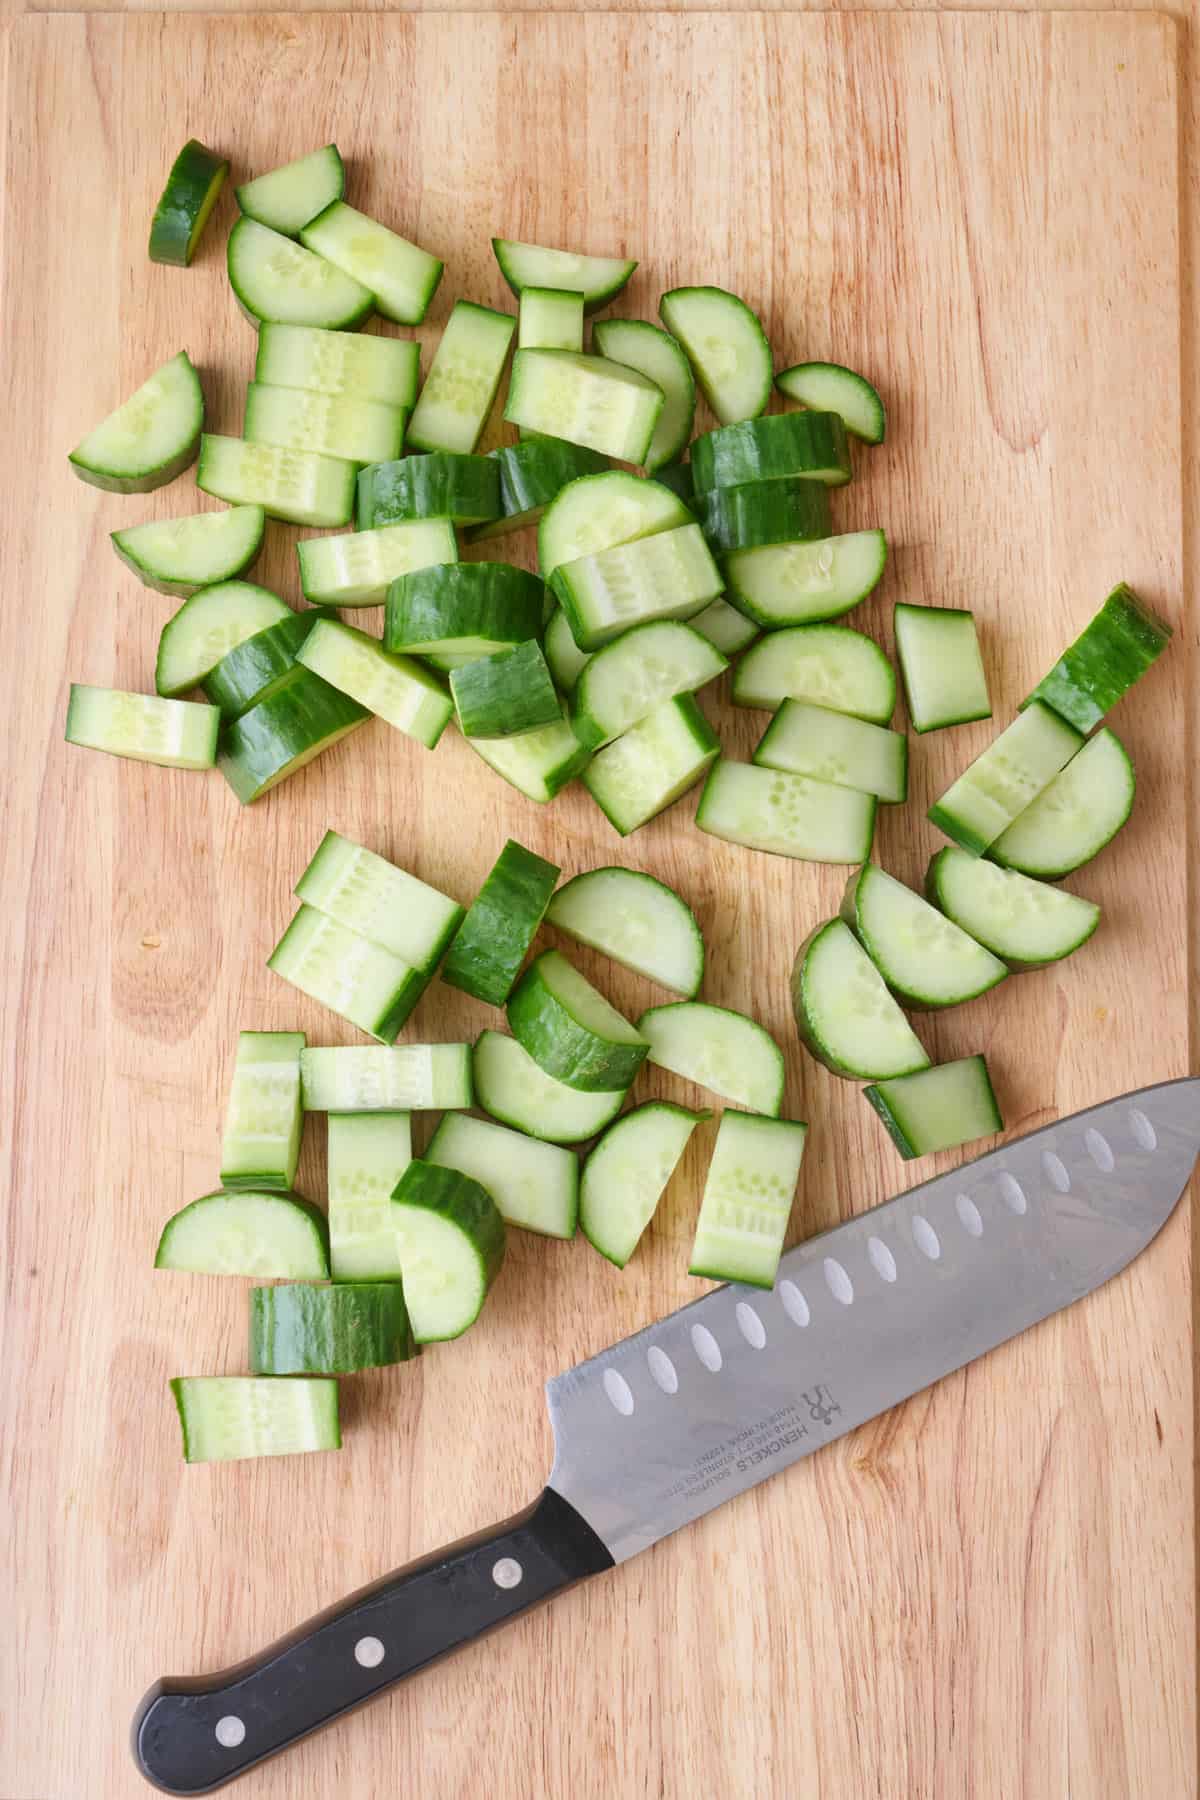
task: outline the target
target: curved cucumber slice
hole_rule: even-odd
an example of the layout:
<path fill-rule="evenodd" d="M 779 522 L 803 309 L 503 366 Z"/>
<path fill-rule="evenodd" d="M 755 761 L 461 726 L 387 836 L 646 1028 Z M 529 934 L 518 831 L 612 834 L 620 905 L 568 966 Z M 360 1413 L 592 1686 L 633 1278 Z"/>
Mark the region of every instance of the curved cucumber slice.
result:
<path fill-rule="evenodd" d="M 344 190 L 344 165 L 336 144 L 329 144 L 249 181 L 236 189 L 237 204 L 244 215 L 277 232 L 292 237 L 335 200 L 340 199 Z"/>
<path fill-rule="evenodd" d="M 335 1282 L 399 1281 L 401 1268 L 390 1203 L 392 1191 L 412 1159 L 410 1114 L 401 1111 L 328 1115 L 328 1207 L 331 1266 Z"/>
<path fill-rule="evenodd" d="M 251 381 L 247 390 L 244 437 L 247 442 L 269 444 L 282 449 L 298 450 L 368 464 L 398 456 L 404 439 L 404 410 L 368 400 L 335 398 L 294 388 L 274 387 Z"/>
<path fill-rule="evenodd" d="M 493 237 L 492 247 L 502 275 L 514 294 L 521 297 L 526 288 L 545 288 L 582 293 L 586 313 L 596 310 L 614 298 L 624 287 L 637 267 L 637 260 L 591 256 Z"/>
<path fill-rule="evenodd" d="M 266 589 L 247 582 L 232 580 L 219 582 L 195 592 L 171 618 L 160 635 L 156 668 L 156 689 L 162 695 L 172 698 L 203 683 L 220 663 L 237 646 L 271 626 L 296 617 L 281 599 Z"/>
<path fill-rule="evenodd" d="M 719 742 L 693 696 L 685 693 L 664 702 L 634 726 L 599 752 L 583 773 L 584 784 L 616 830 L 624 837 L 666 809 L 697 783 L 719 753 Z"/>
<path fill-rule="evenodd" d="M 926 1069 L 930 1060 L 871 959 L 842 919 L 834 919 L 817 928 L 799 947 L 791 976 L 792 1004 L 799 1035 L 811 1053 L 836 1074 L 858 1080 L 880 1079 Z"/>
<path fill-rule="evenodd" d="M 782 478 L 749 482 L 737 487 L 721 487 L 696 496 L 696 508 L 703 530 L 715 549 L 722 552 L 743 551 L 765 546 L 793 545 L 814 540 L 828 541 L 832 520 L 827 486 L 805 478 Z"/>
<path fill-rule="evenodd" d="M 429 1164 L 456 1170 L 486 1187 L 506 1224 L 560 1239 L 571 1239 L 575 1233 L 578 1207 L 579 1167 L 576 1152 L 530 1138 L 522 1133 L 460 1113 L 443 1117 L 424 1157 Z"/>
<path fill-rule="evenodd" d="M 688 524 L 559 565 L 550 578 L 550 586 L 567 617 L 579 648 L 594 651 L 636 624 L 665 619 L 686 618 L 699 611 L 722 592 L 723 580 L 698 525 Z"/>
<path fill-rule="evenodd" d="M 760 635 L 760 628 L 721 597 L 688 620 L 690 627 L 708 640 L 715 648 L 728 657 L 736 656 Z"/>
<path fill-rule="evenodd" d="M 509 839 L 454 936 L 441 972 L 444 982 L 496 1007 L 506 1002 L 549 903 L 561 869 Z"/>
<path fill-rule="evenodd" d="M 590 757 L 589 748 L 580 742 L 568 721 L 564 719 L 515 738 L 486 740 L 468 739 L 471 748 L 498 774 L 530 799 L 540 804 L 548 803 L 576 776 L 586 768 Z"/>
<path fill-rule="evenodd" d="M 1128 585 L 1121 582 L 1109 595 L 1097 614 L 1023 704 L 1041 700 L 1081 731 L 1089 732 L 1149 668 L 1170 642 L 1171 630 L 1153 615 Z"/>
<path fill-rule="evenodd" d="M 288 609 L 283 616 L 236 643 L 202 678 L 202 686 L 209 701 L 220 709 L 225 721 L 237 719 L 257 701 L 276 688 L 296 666 L 297 653 L 319 617 L 311 613 L 298 614 Z"/>
<path fill-rule="evenodd" d="M 323 1213 L 298 1195 L 288 1193 L 239 1191 L 206 1195 L 181 1209 L 165 1224 L 156 1253 L 155 1267 L 201 1273 L 320 1280 L 329 1277 L 328 1236 Z"/>
<path fill-rule="evenodd" d="M 514 1038 L 490 1030 L 481 1033 L 474 1050 L 473 1070 L 479 1105 L 492 1117 L 537 1139 L 558 1143 L 573 1143 L 592 1137 L 615 1117 L 626 1099 L 625 1087 L 611 1092 L 585 1092 L 561 1083 L 546 1073 Z"/>
<path fill-rule="evenodd" d="M 815 541 L 769 545 L 735 551 L 725 557 L 723 567 L 731 600 L 759 625 L 772 629 L 838 618 L 862 602 L 873 590 L 884 573 L 887 556 L 886 536 L 882 530 L 869 530 Z"/>
<path fill-rule="evenodd" d="M 678 497 L 660 483 L 622 471 L 608 470 L 573 480 L 562 488 L 544 514 L 538 532 L 539 565 L 547 580 L 559 566 L 625 544 L 693 523 L 693 515 Z"/>
<path fill-rule="evenodd" d="M 348 525 L 353 515 L 355 464 L 304 450 L 292 450 L 220 436 L 205 435 L 202 439 L 196 484 L 205 492 L 231 503 L 259 504 L 269 516 L 313 528 Z"/>
<path fill-rule="evenodd" d="M 460 1335 L 476 1320 L 505 1255 L 505 1224 L 489 1192 L 475 1180 L 456 1171 L 413 1160 L 403 1174 L 393 1195 L 392 1210 L 410 1319 L 417 1343 L 448 1340 Z"/>
<path fill-rule="evenodd" d="M 342 1445 L 338 1417 L 338 1385 L 335 1380 L 309 1377 L 184 1377 L 170 1382 L 181 1424 L 185 1460 L 188 1464 L 338 1449 Z"/>
<path fill-rule="evenodd" d="M 460 904 L 372 851 L 331 830 L 327 832 L 293 891 L 300 900 L 333 918 L 418 968 L 429 969 L 436 964 L 464 915 Z"/>
<path fill-rule="evenodd" d="M 696 493 L 774 479 L 800 477 L 830 485 L 843 485 L 852 475 L 845 427 L 840 417 L 834 412 L 804 412 L 746 419 L 716 429 L 699 437 L 691 448 L 691 465 Z"/>
<path fill-rule="evenodd" d="M 679 343 L 667 331 L 642 320 L 600 320 L 593 329 L 593 340 L 598 351 L 608 359 L 639 371 L 663 391 L 665 402 L 644 460 L 648 470 L 655 471 L 682 455 L 690 440 L 696 402 L 695 383 L 688 359 Z"/>
<path fill-rule="evenodd" d="M 732 698 L 737 705 L 775 710 L 788 698 L 799 699 L 886 726 L 895 710 L 896 684 L 895 672 L 881 648 L 866 636 L 847 627 L 817 623 L 772 632 L 747 651 L 734 670 Z"/>
<path fill-rule="evenodd" d="M 470 1046 L 464 1043 L 410 1044 L 393 1047 L 367 1046 L 307 1048 L 301 1054 L 302 1101 L 306 1110 L 340 1113 L 367 1113 L 468 1108 L 473 1104 Z"/>
<path fill-rule="evenodd" d="M 888 803 L 903 803 L 907 794 L 907 738 L 900 733 L 807 702 L 785 699 L 755 750 L 752 760 L 756 764 L 871 794 Z"/>
<path fill-rule="evenodd" d="M 1091 860 L 1126 823 L 1132 810 L 1135 790 L 1135 771 L 1127 750 L 1113 732 L 1107 728 L 1095 734 L 989 848 L 988 854 L 998 863 L 1030 875 L 1057 880 Z"/>
<path fill-rule="evenodd" d="M 772 353 L 758 318 L 744 302 L 731 293 L 713 286 L 675 289 L 662 295 L 658 312 L 670 333 L 682 344 L 710 407 L 723 425 L 761 415 L 770 399 L 773 375 Z"/>
<path fill-rule="evenodd" d="M 499 464 L 492 457 L 437 450 L 429 454 L 407 457 L 370 466 L 358 472 L 356 517 L 359 531 L 414 520 L 440 519 L 461 526 L 496 520 L 501 512 Z"/>
<path fill-rule="evenodd" d="M 108 491 L 126 493 L 151 491 L 169 482 L 195 460 L 203 427 L 204 403 L 198 376 L 186 352 L 180 352 L 157 370 L 135 393 L 92 431 L 70 453 L 69 461 L 80 479 Z"/>
<path fill-rule="evenodd" d="M 337 620 L 318 620 L 297 654 L 297 661 L 395 728 L 429 748 L 435 747 L 453 711 L 453 705 L 440 681 L 412 659 L 388 654 L 375 638 Z"/>
<path fill-rule="evenodd" d="M 723 1113 L 705 1185 L 688 1273 L 717 1280 L 732 1280 L 767 1289 L 774 1285 L 806 1141 L 806 1124 L 748 1113 Z"/>
<path fill-rule="evenodd" d="M 883 443 L 886 430 L 886 415 L 883 400 L 870 382 L 845 366 L 826 362 L 809 362 L 791 366 L 777 375 L 775 384 L 779 391 L 806 407 L 840 415 L 848 431 L 861 440 L 873 444 Z"/>
<path fill-rule="evenodd" d="M 235 223 L 227 243 L 227 267 L 230 284 L 242 309 L 252 323 L 268 322 L 291 323 L 328 329 L 353 328 L 366 319 L 374 309 L 374 297 L 367 288 L 320 255 L 247 216 Z"/>
<path fill-rule="evenodd" d="M 261 696 L 240 717 L 225 726 L 217 764 L 242 805 L 250 804 L 295 773 L 371 717 L 366 709 L 303 667 L 297 666 L 271 691 Z"/>
<path fill-rule="evenodd" d="M 504 418 L 522 429 L 566 440 L 626 462 L 644 463 L 664 403 L 662 389 L 635 370 L 594 355 L 554 350 L 519 349 L 515 354 Z"/>
<path fill-rule="evenodd" d="M 560 607 L 556 605 L 544 633 L 543 646 L 545 657 L 556 686 L 563 693 L 569 696 L 575 687 L 580 673 L 591 659 L 591 653 L 580 650 L 576 644 L 567 617 Z"/>
<path fill-rule="evenodd" d="M 897 603 L 893 612 L 896 647 L 911 724 L 918 733 L 990 717 L 992 712 L 973 614 L 965 610 Z"/>
<path fill-rule="evenodd" d="M 705 951 L 699 925 L 692 911 L 674 891 L 648 874 L 611 866 L 586 872 L 571 879 L 553 896 L 546 915 L 549 922 L 578 941 L 611 957 L 615 961 L 690 999 L 699 990 L 704 970 Z"/>
<path fill-rule="evenodd" d="M 229 166 L 228 160 L 220 158 L 195 139 L 190 139 L 176 157 L 152 219 L 149 237 L 149 256 L 151 261 L 176 266 L 188 266 L 225 180 Z"/>
<path fill-rule="evenodd" d="M 557 951 L 546 951 L 536 959 L 517 984 L 506 1005 L 512 1034 L 544 1071 L 566 1085 L 588 1092 L 609 1091 L 630 1085 L 647 1053 L 646 1039 Z"/>
<path fill-rule="evenodd" d="M 1007 975 L 1006 965 L 923 898 L 869 862 L 849 880 L 842 903 L 842 916 L 853 929 L 890 989 L 903 999 L 925 1008 L 959 1004 L 990 990 Z"/>
<path fill-rule="evenodd" d="M 467 737 L 506 738 L 523 734 L 545 726 L 562 717 L 562 707 L 540 645 L 531 640 L 467 663 L 450 673 L 450 686 L 460 731 Z"/>
<path fill-rule="evenodd" d="M 290 1190 L 295 1180 L 303 1127 L 303 1114 L 300 1097 L 300 1056 L 305 1044 L 304 1033 L 240 1032 L 223 1133 L 220 1178 L 224 1189 Z"/>
<path fill-rule="evenodd" d="M 560 349 L 582 352 L 583 348 L 583 329 L 584 307 L 582 294 L 564 289 L 528 287 L 521 290 L 518 321 L 518 347 Z"/>
<path fill-rule="evenodd" d="M 442 261 L 336 198 L 326 209 L 300 230 L 301 242 L 369 291 L 382 316 L 402 324 L 421 324 L 444 270 Z"/>
<path fill-rule="evenodd" d="M 592 449 L 553 439 L 530 438 L 520 443 L 489 451 L 489 460 L 495 462 L 500 478 L 500 514 L 494 521 L 478 526 L 471 534 L 473 541 L 505 534 L 538 522 L 562 489 L 575 480 L 608 470 L 608 459 Z"/>
<path fill-rule="evenodd" d="M 453 525 L 447 518 L 413 520 L 337 536 L 303 540 L 296 545 L 303 593 L 312 604 L 339 608 L 384 605 L 391 582 L 418 569 L 457 561 L 458 551 Z"/>
<path fill-rule="evenodd" d="M 1014 969 L 1038 968 L 1071 954 L 1090 938 L 1100 921 L 1100 907 L 1080 897 L 1032 879 L 1015 870 L 1001 868 L 951 845 L 934 854 L 927 873 L 926 888 L 928 898 L 964 931 Z"/>
<path fill-rule="evenodd" d="M 64 737 L 68 743 L 125 758 L 171 767 L 198 770 L 212 767 L 215 762 L 220 713 L 209 705 L 78 684 L 71 684 Z"/>
<path fill-rule="evenodd" d="M 1041 702 L 1035 701 L 1006 728 L 928 810 L 928 818 L 961 846 L 977 856 L 984 852 L 1069 762 L 1083 741 L 1080 733 Z"/>
<path fill-rule="evenodd" d="M 252 1288 L 250 1295 L 249 1362 L 254 1375 L 343 1374 L 404 1362 L 416 1353 L 401 1284 L 394 1281 L 323 1287 L 288 1285 Z"/>
<path fill-rule="evenodd" d="M 223 512 L 202 513 L 170 520 L 150 522 L 110 534 L 115 552 L 146 587 L 167 595 L 188 598 L 200 588 L 227 581 L 241 573 L 257 558 L 265 529 L 265 512 L 259 506 L 237 506 Z"/>
<path fill-rule="evenodd" d="M 473 453 L 493 405 L 516 325 L 512 316 L 461 299 L 454 304 L 409 425 L 409 441 L 417 450 Z"/>
<path fill-rule="evenodd" d="M 783 1052 L 762 1026 L 737 1011 L 695 1001 L 682 1001 L 650 1009 L 639 1019 L 638 1028 L 649 1045 L 648 1060 L 740 1106 L 777 1117 L 782 1105 L 785 1074 Z"/>
<path fill-rule="evenodd" d="M 608 1128 L 585 1160 L 580 1186 L 580 1225 L 592 1246 L 620 1269 L 627 1264 L 650 1221 L 697 1124 L 708 1115 L 663 1102 L 652 1102 L 625 1115 Z"/>
<path fill-rule="evenodd" d="M 267 966 L 299 990 L 385 1044 L 393 1043 L 431 979 L 430 972 L 419 969 L 317 910 L 302 905 L 268 960 Z"/>
<path fill-rule="evenodd" d="M 867 1087 L 863 1094 L 882 1119 L 890 1137 L 905 1161 L 967 1143 L 1003 1130 L 1003 1123 L 983 1055 L 976 1055 Z"/>
<path fill-rule="evenodd" d="M 729 667 L 726 659 L 686 624 L 662 620 L 634 627 L 591 657 L 579 676 L 571 712 L 580 739 L 603 744 L 636 724 L 667 699 L 702 687 Z"/>
<path fill-rule="evenodd" d="M 877 801 L 872 795 L 804 776 L 722 759 L 716 762 L 700 799 L 696 817 L 697 826 L 707 834 L 760 851 L 812 862 L 859 863 L 871 854 Z"/>
<path fill-rule="evenodd" d="M 341 400 L 375 402 L 410 411 L 417 397 L 419 350 L 416 342 L 346 331 L 331 331 L 303 325 L 267 322 L 260 326 L 254 379 L 258 384 L 303 390 Z"/>
<path fill-rule="evenodd" d="M 528 572 L 506 564 L 481 562 L 466 564 L 449 563 L 420 569 L 393 582 L 388 590 L 383 640 L 386 649 L 421 654 L 436 652 L 484 657 L 513 644 L 541 637 L 545 588 L 543 582 Z"/>

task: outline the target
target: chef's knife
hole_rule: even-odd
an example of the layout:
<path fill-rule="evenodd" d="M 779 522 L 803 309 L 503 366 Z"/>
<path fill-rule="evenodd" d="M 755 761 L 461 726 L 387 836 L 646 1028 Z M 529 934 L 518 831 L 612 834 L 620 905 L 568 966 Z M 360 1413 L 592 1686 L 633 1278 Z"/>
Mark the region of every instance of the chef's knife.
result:
<path fill-rule="evenodd" d="M 433 1661 L 578 1580 L 611 1567 L 1101 1286 L 1147 1246 L 1175 1208 L 1200 1150 L 1200 1078 L 1144 1088 L 1050 1125 L 885 1203 L 784 1255 L 773 1292 L 725 1285 L 547 1383 L 556 1454 L 549 1484 L 532 1507 L 500 1526 L 415 1563 L 362 1590 L 247 1663 L 208 1678 L 161 1681 L 144 1699 L 134 1723 L 133 1752 L 143 1775 L 169 1794 L 207 1793 Z"/>

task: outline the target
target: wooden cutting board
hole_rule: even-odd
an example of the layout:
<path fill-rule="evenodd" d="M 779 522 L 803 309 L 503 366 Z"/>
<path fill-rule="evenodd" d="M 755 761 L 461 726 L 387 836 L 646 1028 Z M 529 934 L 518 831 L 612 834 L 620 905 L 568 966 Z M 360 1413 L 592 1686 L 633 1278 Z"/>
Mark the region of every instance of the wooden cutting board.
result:
<path fill-rule="evenodd" d="M 8 609 L 3 1033 L 4 1165 L 11 1172 L 3 1359 L 9 1567 L 0 1787 L 13 1800 L 129 1800 L 146 1792 L 127 1757 L 127 1721 L 151 1679 L 233 1663 L 363 1580 L 524 1505 L 550 1467 L 542 1380 L 701 1291 L 684 1273 L 709 1136 L 694 1146 L 637 1258 L 622 1276 L 588 1249 L 512 1232 L 507 1266 L 478 1329 L 410 1366 L 343 1384 L 344 1451 L 333 1457 L 185 1469 L 166 1378 L 245 1369 L 243 1284 L 152 1273 L 153 1244 L 167 1214 L 216 1183 L 221 1115 L 238 1027 L 303 1027 L 317 1043 L 353 1037 L 264 967 L 291 911 L 290 886 L 331 825 L 469 900 L 509 834 L 575 871 L 617 860 L 664 876 L 698 908 L 710 949 L 706 998 L 754 1011 L 787 1047 L 789 1111 L 813 1123 L 792 1236 L 829 1226 L 931 1171 L 904 1171 L 858 1093 L 799 1054 L 785 984 L 795 944 L 836 906 L 842 874 L 722 846 L 694 830 L 692 797 L 622 845 L 580 791 L 538 810 L 449 737 L 434 756 L 375 724 L 246 812 L 221 782 L 88 756 L 60 742 L 69 680 L 148 688 L 167 601 L 139 588 L 105 543 L 113 527 L 204 506 L 188 477 L 147 499 L 105 496 L 74 481 L 64 457 L 83 432 L 182 344 L 202 368 L 212 429 L 236 432 L 255 341 L 223 278 L 226 194 L 190 273 L 147 262 L 146 223 L 171 156 L 192 132 L 257 171 L 335 136 L 350 161 L 349 197 L 447 258 L 428 344 L 457 294 L 504 305 L 490 233 L 630 252 L 644 261 L 617 311 L 652 317 L 661 288 L 697 280 L 733 286 L 763 313 L 779 363 L 826 355 L 869 370 L 886 388 L 892 428 L 836 505 L 840 526 L 884 524 L 894 547 L 888 577 L 855 620 L 889 644 L 892 603 L 901 597 L 976 608 L 999 721 L 1122 576 L 1181 628 L 1173 650 L 1114 719 L 1138 761 L 1140 804 L 1120 841 L 1072 884 L 1104 905 L 1102 932 L 1075 960 L 919 1025 L 936 1057 L 986 1050 L 1012 1131 L 1186 1068 L 1184 677 L 1194 629 L 1182 593 L 1174 26 L 1157 15 L 28 17 L 13 32 L 8 141 L 1 558 Z M 679 1800 L 1184 1796 L 1193 1792 L 1195 1667 L 1189 1230 L 1183 1207 L 1150 1252 L 1103 1292 L 843 1442 L 247 1779 L 246 1794 Z M 981 724 L 913 741 L 913 801 L 881 819 L 880 859 L 915 883 L 937 841 L 923 808 L 992 734 Z M 436 984 L 408 1035 L 458 1040 L 497 1017 Z M 292 531 L 273 525 L 258 577 L 297 598 Z M 746 756 L 764 720 L 705 700 L 728 751 Z M 629 1010 L 661 995 L 587 955 L 580 961 Z M 325 1132 L 312 1122 L 300 1185 L 321 1195 Z M 653 1071 L 639 1091 L 698 1098 Z"/>

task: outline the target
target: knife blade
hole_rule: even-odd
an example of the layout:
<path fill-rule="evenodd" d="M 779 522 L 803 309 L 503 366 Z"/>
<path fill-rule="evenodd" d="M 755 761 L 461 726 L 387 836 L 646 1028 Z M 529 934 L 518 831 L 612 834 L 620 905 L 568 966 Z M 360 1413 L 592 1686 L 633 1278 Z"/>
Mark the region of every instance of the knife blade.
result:
<path fill-rule="evenodd" d="M 1200 1079 L 1188 1078 L 1138 1090 L 1064 1119 L 929 1181 L 787 1252 L 772 1292 L 723 1286 L 547 1383 L 556 1459 L 543 1496 L 517 1517 L 371 1584 L 244 1665 L 212 1676 L 160 1682 L 146 1695 L 133 1723 L 133 1752 L 141 1773 L 168 1794 L 207 1793 L 442 1656 L 582 1578 L 608 1569 L 1088 1294 L 1125 1268 L 1156 1236 L 1179 1201 L 1200 1151 Z"/>

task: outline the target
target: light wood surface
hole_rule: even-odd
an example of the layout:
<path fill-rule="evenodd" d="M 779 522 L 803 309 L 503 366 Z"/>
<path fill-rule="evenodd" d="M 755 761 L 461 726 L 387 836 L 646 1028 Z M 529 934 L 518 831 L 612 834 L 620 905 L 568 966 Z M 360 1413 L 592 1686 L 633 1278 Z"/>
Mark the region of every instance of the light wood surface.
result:
<path fill-rule="evenodd" d="M 837 505 L 843 525 L 884 523 L 896 547 L 889 577 L 858 618 L 883 636 L 897 597 L 975 606 L 1000 717 L 1121 575 L 1180 626 L 1179 643 L 1114 721 L 1136 755 L 1142 791 L 1133 825 L 1074 885 L 1106 906 L 1101 936 L 1075 961 L 920 1025 L 936 1056 L 986 1049 L 1013 1130 L 1186 1067 L 1184 692 L 1195 621 L 1182 615 L 1175 27 L 1154 16 L 418 17 L 27 19 L 12 30 L 7 182 L 2 586 L 8 605 L 3 1151 L 11 1182 L 3 1361 L 11 1655 L 5 1659 L 0 1787 L 8 1800 L 111 1800 L 144 1793 L 124 1745 L 129 1713 L 151 1678 L 232 1663 L 364 1579 L 517 1508 L 544 1480 L 550 1452 L 540 1382 L 698 1291 L 684 1273 L 706 1143 L 697 1145 L 624 1277 L 588 1250 L 512 1233 L 508 1264 L 478 1330 L 413 1367 L 345 1383 L 340 1456 L 184 1470 L 165 1378 L 245 1367 L 242 1285 L 151 1272 L 161 1220 L 215 1182 L 221 1111 L 238 1026 L 300 1026 L 320 1043 L 354 1036 L 267 973 L 264 960 L 290 913 L 291 885 L 327 824 L 369 843 L 467 900 L 509 834 L 576 870 L 618 859 L 668 878 L 698 907 L 711 950 L 705 997 L 754 1010 L 788 1048 L 788 1107 L 814 1125 L 792 1229 L 800 1237 L 883 1198 L 908 1180 L 857 1094 L 801 1058 L 787 1015 L 786 972 L 797 940 L 836 904 L 840 876 L 719 845 L 694 831 L 690 800 L 622 846 L 580 793 L 537 810 L 450 740 L 433 756 L 373 724 L 254 809 L 239 810 L 222 782 L 88 757 L 59 742 L 70 679 L 147 688 L 167 601 L 139 589 L 104 541 L 115 526 L 193 507 L 190 477 L 144 500 L 100 495 L 72 479 L 64 452 L 156 363 L 185 343 L 202 368 L 213 428 L 236 431 L 254 341 L 223 280 L 227 196 L 191 273 L 152 267 L 144 229 L 166 163 L 192 131 L 256 170 L 334 135 L 351 158 L 350 198 L 447 256 L 430 341 L 456 293 L 503 304 L 489 233 L 576 241 L 645 258 L 619 310 L 651 317 L 659 289 L 685 279 L 725 281 L 761 307 L 779 359 L 831 354 L 880 375 L 895 429 Z M 1183 1208 L 1150 1253 L 1106 1291 L 855 1436 L 247 1779 L 254 1795 L 600 1796 L 1178 1796 L 1194 1791 L 1195 1665 L 1189 1232 Z M 914 882 L 936 840 L 922 806 L 990 735 L 981 725 L 914 742 L 914 803 L 884 818 L 881 858 Z M 407 1035 L 456 1039 L 496 1016 L 436 985 Z M 293 532 L 274 525 L 259 577 L 295 596 Z M 726 747 L 745 755 L 763 721 L 710 702 Z M 654 990 L 583 955 L 626 1008 L 648 1004 Z M 321 1193 L 324 1133 L 313 1125 L 301 1185 Z"/>

